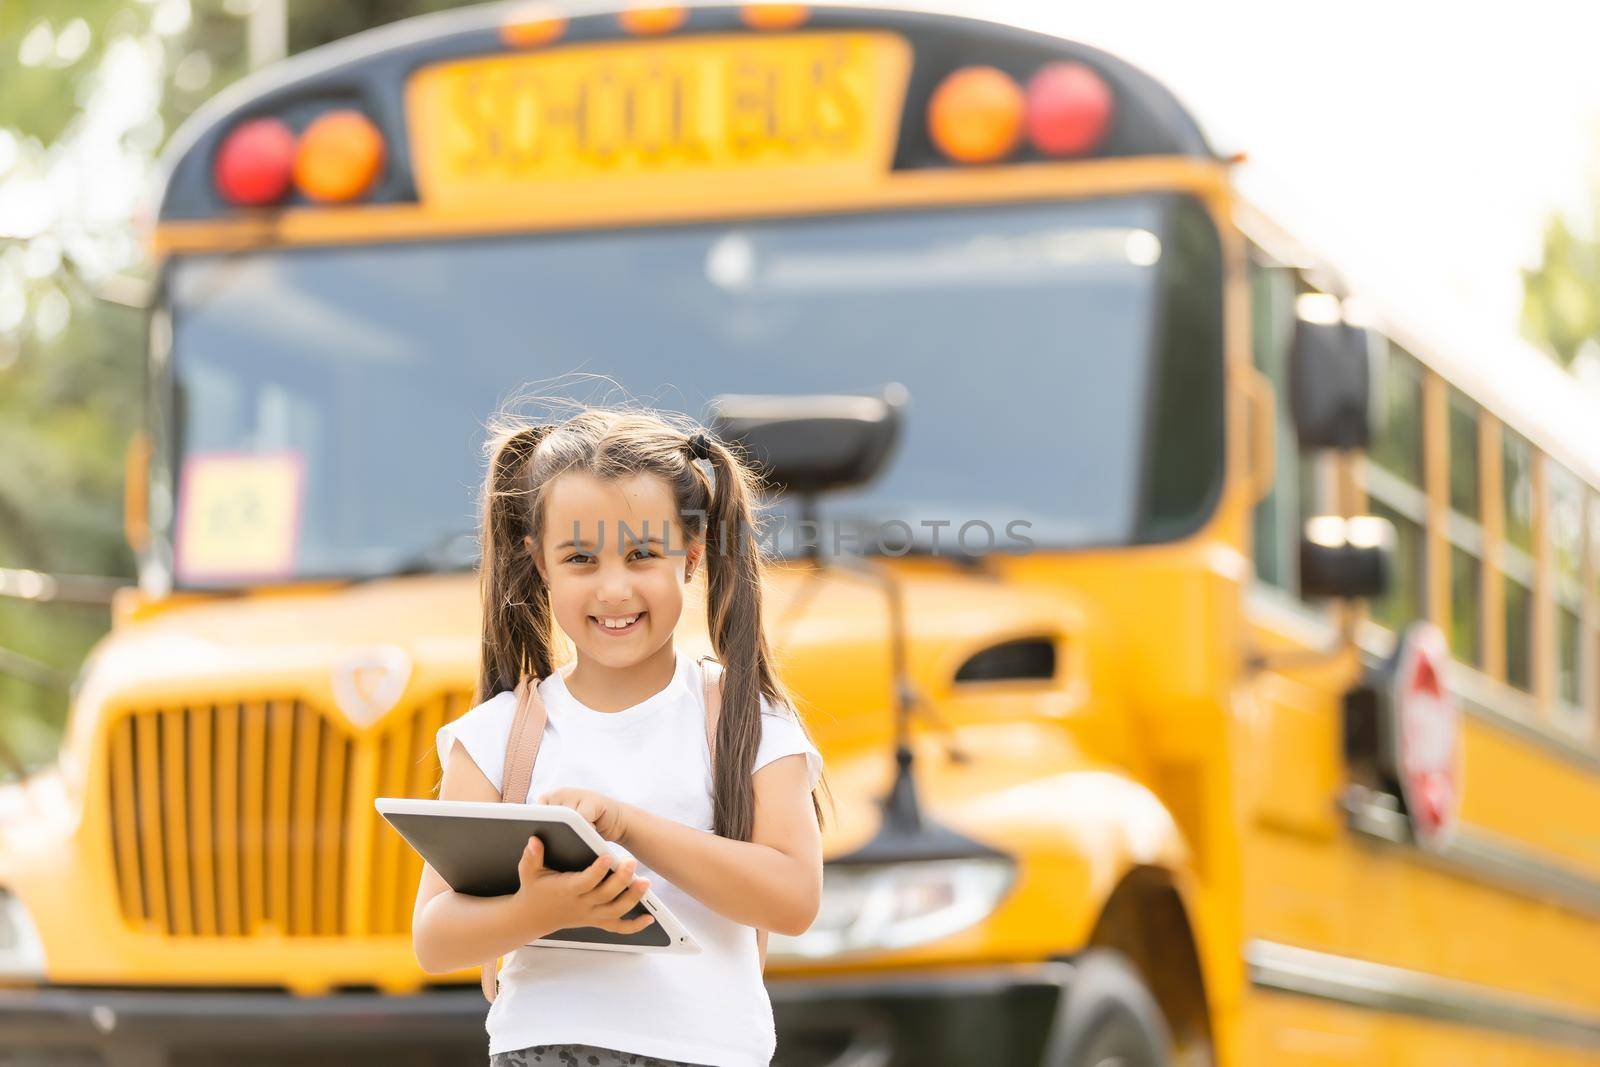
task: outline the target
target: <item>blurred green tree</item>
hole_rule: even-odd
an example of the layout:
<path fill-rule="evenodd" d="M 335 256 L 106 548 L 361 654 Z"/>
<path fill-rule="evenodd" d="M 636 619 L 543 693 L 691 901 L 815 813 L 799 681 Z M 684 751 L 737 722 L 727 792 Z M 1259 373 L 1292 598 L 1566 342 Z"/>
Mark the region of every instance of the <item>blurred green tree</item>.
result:
<path fill-rule="evenodd" d="M 68 9 L 45 0 L 0 4 L 0 320 L 0 498 L 0 568 L 132 578 L 132 561 L 121 534 L 122 455 L 137 409 L 141 321 L 136 309 L 100 298 L 107 285 L 136 290 L 139 250 L 131 223 L 138 189 L 162 136 L 159 84 L 162 63 L 187 28 L 189 10 L 115 0 L 91 0 Z M 108 624 L 104 606 L 50 603 L 0 596 L 0 740 L 22 766 L 38 764 L 53 752 L 68 700 L 64 682 Z"/>
<path fill-rule="evenodd" d="M 335 4 L 294 0 L 55 0 L 0 1 L 0 591 L 6 569 L 134 579 L 134 561 L 122 534 L 123 457 L 142 410 L 145 315 L 141 304 L 153 271 L 144 253 L 142 227 L 153 207 L 158 153 L 172 131 L 200 104 L 247 71 L 252 30 L 287 11 L 287 49 L 298 52 L 378 24 L 459 4 L 428 0 L 348 0 Z M 45 763 L 55 752 L 69 701 L 68 681 L 110 623 L 105 606 L 34 602 L 0 593 L 0 752 L 27 766 Z"/>
<path fill-rule="evenodd" d="M 1562 363 L 1570 367 L 1580 351 L 1587 347 L 1600 346 L 1600 187 L 1597 186 L 1586 232 L 1578 232 L 1567 218 L 1559 215 L 1550 218 L 1543 236 L 1543 259 L 1537 268 L 1523 271 L 1524 300 L 1522 311 L 1522 331 L 1526 337 L 1550 350 Z"/>
<path fill-rule="evenodd" d="M 337 4 L 322 3 L 317 0 L 289 0 L 288 46 L 291 53 L 297 53 L 367 29 L 420 14 L 466 6 L 457 0 L 344 0 Z"/>

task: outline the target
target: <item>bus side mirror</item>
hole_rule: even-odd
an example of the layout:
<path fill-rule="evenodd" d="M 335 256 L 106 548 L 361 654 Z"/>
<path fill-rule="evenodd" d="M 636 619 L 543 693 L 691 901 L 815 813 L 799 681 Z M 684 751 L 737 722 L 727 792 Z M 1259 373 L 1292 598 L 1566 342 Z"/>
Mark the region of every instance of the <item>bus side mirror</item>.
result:
<path fill-rule="evenodd" d="M 1315 516 L 1306 522 L 1299 553 L 1301 597 L 1381 597 L 1388 589 L 1396 534 L 1392 522 L 1376 516 L 1330 516 Z"/>
<path fill-rule="evenodd" d="M 890 383 L 877 395 L 717 395 L 710 403 L 708 425 L 723 441 L 742 446 L 772 488 L 785 492 L 807 495 L 865 484 L 883 470 L 897 440 L 908 395 L 903 384 Z"/>
<path fill-rule="evenodd" d="M 1371 422 L 1369 410 L 1370 360 L 1366 330 L 1341 321 L 1323 322 L 1297 318 L 1290 355 L 1289 386 L 1291 413 L 1301 448 L 1365 449 L 1371 438 Z"/>

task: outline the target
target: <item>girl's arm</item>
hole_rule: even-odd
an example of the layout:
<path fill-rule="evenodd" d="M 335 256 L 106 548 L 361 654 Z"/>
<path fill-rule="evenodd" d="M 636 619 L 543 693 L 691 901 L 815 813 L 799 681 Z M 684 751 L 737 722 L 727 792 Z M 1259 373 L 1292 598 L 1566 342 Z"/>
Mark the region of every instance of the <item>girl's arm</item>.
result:
<path fill-rule="evenodd" d="M 822 838 L 807 785 L 807 756 L 798 753 L 777 759 L 759 769 L 753 777 L 755 815 L 751 842 L 735 841 L 661 817 L 632 805 L 622 804 L 622 831 L 617 841 L 646 865 L 724 917 L 755 928 L 797 937 L 808 929 L 819 910 L 822 884 Z"/>
<path fill-rule="evenodd" d="M 422 969 L 429 974 L 445 974 L 493 961 L 530 941 L 528 919 L 513 895 L 478 897 L 455 892 L 432 867 L 424 862 L 412 922 L 414 952 Z M 499 801 L 501 796 L 458 741 L 452 744 L 440 787 L 439 800 Z"/>

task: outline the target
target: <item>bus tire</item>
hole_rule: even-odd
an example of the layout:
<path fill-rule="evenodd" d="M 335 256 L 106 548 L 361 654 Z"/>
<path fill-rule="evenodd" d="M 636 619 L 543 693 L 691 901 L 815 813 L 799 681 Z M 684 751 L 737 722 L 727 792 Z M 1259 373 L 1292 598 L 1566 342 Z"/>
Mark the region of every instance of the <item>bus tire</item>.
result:
<path fill-rule="evenodd" d="M 1073 960 L 1075 972 L 1059 1006 L 1043 1063 L 1048 1067 L 1168 1067 L 1171 1062 L 1170 1033 L 1158 1005 L 1137 972 L 1121 953 L 1110 949 L 1090 949 Z"/>

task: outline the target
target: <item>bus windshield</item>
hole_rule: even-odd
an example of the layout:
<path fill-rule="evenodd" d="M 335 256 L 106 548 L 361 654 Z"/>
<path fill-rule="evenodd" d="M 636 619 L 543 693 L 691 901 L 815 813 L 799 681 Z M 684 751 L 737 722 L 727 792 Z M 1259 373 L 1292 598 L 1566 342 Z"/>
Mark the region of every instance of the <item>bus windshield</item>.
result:
<path fill-rule="evenodd" d="M 168 289 L 172 313 L 172 449 L 179 495 L 206 493 L 205 463 L 217 456 L 293 457 L 295 533 L 292 561 L 277 578 L 372 576 L 406 567 L 475 525 L 486 417 L 509 398 L 526 392 L 604 402 L 629 400 L 701 415 L 717 393 L 864 393 L 898 381 L 910 394 L 899 444 L 874 483 L 824 497 L 820 516 L 930 524 L 984 522 L 1004 549 L 1008 523 L 1037 547 L 1084 547 L 1153 539 L 1143 529 L 1152 485 L 1221 476 L 1219 301 L 1214 233 L 1204 256 L 1187 255 L 1169 233 L 1178 197 L 1140 197 L 940 210 L 185 257 L 175 262 Z M 1177 389 L 1215 432 L 1215 447 L 1163 449 L 1150 443 L 1165 430 L 1158 398 Z M 174 552 L 178 586 L 212 585 L 197 567 L 186 577 L 183 544 Z M 1177 473 L 1150 470 L 1160 463 L 1187 465 Z M 989 548 L 976 534 L 964 547 Z"/>

